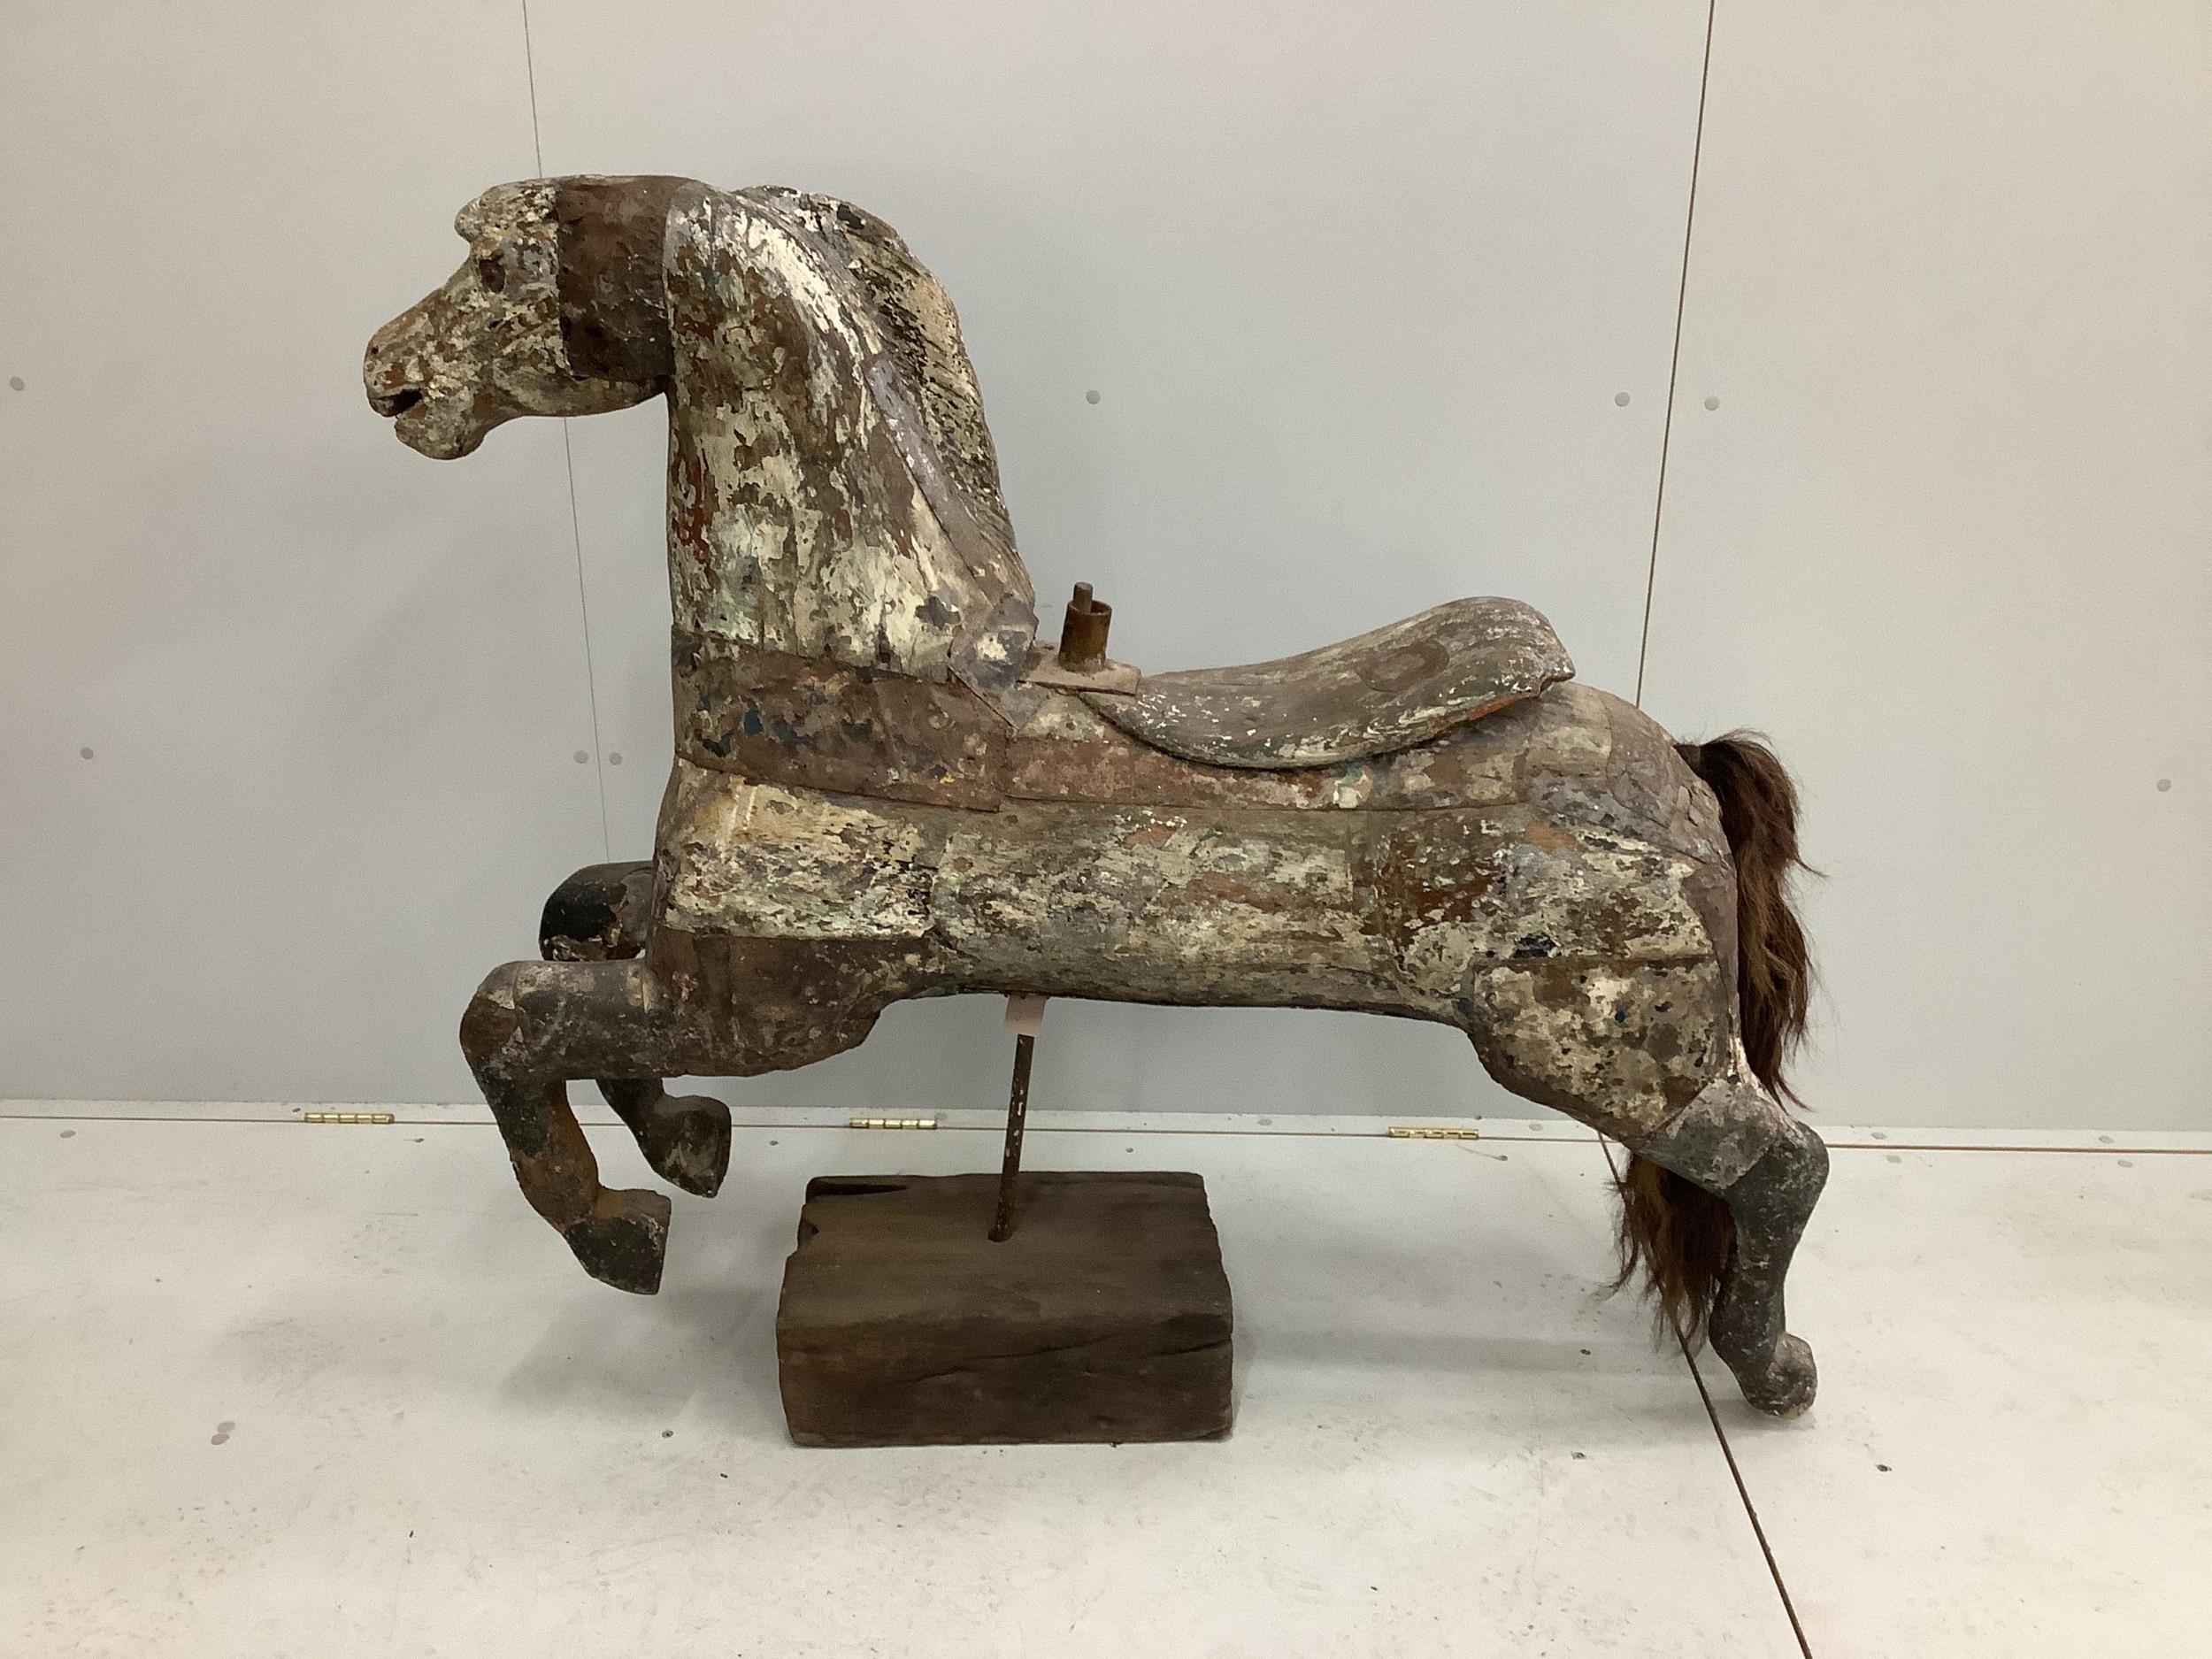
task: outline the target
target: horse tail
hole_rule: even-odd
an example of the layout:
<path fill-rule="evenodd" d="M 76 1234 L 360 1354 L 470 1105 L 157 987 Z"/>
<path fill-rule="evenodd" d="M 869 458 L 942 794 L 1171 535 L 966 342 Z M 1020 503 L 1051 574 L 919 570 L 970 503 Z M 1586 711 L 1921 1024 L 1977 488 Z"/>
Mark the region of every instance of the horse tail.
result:
<path fill-rule="evenodd" d="M 1778 757 L 1755 734 L 1739 731 L 1701 745 L 1678 745 L 1678 752 L 1716 795 L 1737 874 L 1737 966 L 1741 1030 L 1747 1058 L 1756 1078 L 1780 1100 L 1803 1104 L 1785 1079 L 1786 1064 L 1805 1033 L 1813 977 L 1807 936 L 1790 900 L 1789 885 L 1795 869 L 1809 869 L 1801 856 L 1798 837 L 1798 795 L 1793 781 Z"/>
<path fill-rule="evenodd" d="M 1807 937 L 1790 901 L 1789 884 L 1795 869 L 1806 868 L 1798 844 L 1798 797 L 1793 781 L 1774 752 L 1754 734 L 1740 731 L 1702 744 L 1677 744 L 1679 756 L 1716 795 L 1736 872 L 1737 972 L 1740 1032 L 1746 1057 L 1756 1079 L 1779 1100 L 1802 1104 L 1786 1079 L 1786 1063 L 1806 1030 L 1812 976 Z M 1663 1318 L 1687 1340 L 1696 1340 L 1713 1306 L 1734 1241 L 1734 1221 L 1724 1199 L 1632 1153 L 1618 1183 L 1622 1203 L 1619 1238 L 1622 1286 L 1640 1271 Z"/>

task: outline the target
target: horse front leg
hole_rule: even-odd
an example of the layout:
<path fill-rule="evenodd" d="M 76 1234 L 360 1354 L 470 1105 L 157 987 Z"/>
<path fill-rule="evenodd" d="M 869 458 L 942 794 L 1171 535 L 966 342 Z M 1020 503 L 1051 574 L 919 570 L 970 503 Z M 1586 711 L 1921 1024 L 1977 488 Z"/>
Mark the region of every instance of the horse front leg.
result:
<path fill-rule="evenodd" d="M 493 972 L 479 989 L 461 1023 L 461 1045 L 502 1132 L 519 1184 L 531 1206 L 561 1233 L 588 1273 L 617 1287 L 648 1294 L 658 1288 L 671 1210 L 667 1199 L 650 1191 L 607 1189 L 566 1096 L 566 1082 L 577 1078 L 654 1078 L 683 1073 L 748 1076 L 810 1064 L 863 1041 L 885 1005 L 928 988 L 933 978 L 920 947 L 910 943 L 694 936 L 664 932 L 656 943 L 664 963 L 634 960 L 512 963 Z M 726 1118 L 713 1175 L 726 1159 Z"/>
<path fill-rule="evenodd" d="M 669 1096 L 660 1077 L 600 1077 L 595 1080 L 603 1097 L 627 1126 L 656 1175 L 683 1190 L 703 1196 L 715 1195 L 726 1174 L 731 1137 L 730 1110 L 718 1100 L 701 1095 Z M 566 962 L 628 960 L 641 954 L 650 925 L 654 866 L 650 861 L 588 865 L 567 879 L 547 900 L 540 925 L 540 945 L 545 960 Z"/>
<path fill-rule="evenodd" d="M 637 962 L 513 963 L 494 971 L 480 986 L 461 1022 L 461 1046 L 502 1133 L 520 1187 L 532 1207 L 560 1233 L 588 1272 L 603 1282 L 641 1294 L 658 1289 L 672 1208 L 666 1196 L 646 1190 L 604 1188 L 593 1152 L 566 1099 L 566 1080 L 579 1076 L 657 1073 L 672 1063 L 677 1033 L 672 1010 L 656 1007 L 645 966 Z"/>

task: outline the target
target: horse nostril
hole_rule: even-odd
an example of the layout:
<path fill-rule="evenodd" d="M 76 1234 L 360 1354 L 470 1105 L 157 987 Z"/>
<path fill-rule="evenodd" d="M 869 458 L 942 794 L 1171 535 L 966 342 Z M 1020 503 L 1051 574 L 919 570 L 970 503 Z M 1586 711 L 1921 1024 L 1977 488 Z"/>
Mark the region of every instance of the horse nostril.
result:
<path fill-rule="evenodd" d="M 379 413 L 388 418 L 396 418 L 423 401 L 424 394 L 419 388 L 409 388 L 396 393 L 378 396 L 371 400 Z"/>

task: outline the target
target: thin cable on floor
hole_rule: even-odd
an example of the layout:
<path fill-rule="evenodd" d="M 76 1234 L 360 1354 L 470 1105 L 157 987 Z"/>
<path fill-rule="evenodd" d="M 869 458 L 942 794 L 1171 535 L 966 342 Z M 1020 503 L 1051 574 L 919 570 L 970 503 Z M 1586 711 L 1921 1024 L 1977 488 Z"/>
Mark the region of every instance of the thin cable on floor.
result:
<path fill-rule="evenodd" d="M 1728 1468 L 1739 1496 L 1803 1658 L 1813 1659 L 1812 1651 L 1726 1434 L 1696 1362 L 1678 1327 L 1670 1330 L 1694 1382 Z M 1601 1135 L 1598 1144 L 1617 1185 L 1620 1178 L 1620 1169 L 1614 1154 L 1614 1141 Z"/>
<path fill-rule="evenodd" d="M 1809 1645 L 1728 1439 L 1694 1356 L 1678 1331 L 1674 1334 L 1724 1457 L 1730 1472 L 1803 1658 L 1814 1659 Z"/>
<path fill-rule="evenodd" d="M 1677 305 L 1647 578 L 1647 586 L 1640 633 L 1634 703 L 1640 709 L 1644 684 L 1672 420 L 1675 404 L 1694 213 L 1717 0 L 1709 0 L 1679 278 Z"/>
<path fill-rule="evenodd" d="M 611 861 L 611 838 L 605 777 L 605 764 L 593 656 L 587 582 L 582 553 L 575 471 L 568 417 L 560 420 L 572 525 L 572 538 L 581 620 L 592 737 L 591 750 L 602 825 L 603 856 Z M 538 175 L 543 176 L 544 166 L 527 0 L 520 0 L 534 160 Z"/>

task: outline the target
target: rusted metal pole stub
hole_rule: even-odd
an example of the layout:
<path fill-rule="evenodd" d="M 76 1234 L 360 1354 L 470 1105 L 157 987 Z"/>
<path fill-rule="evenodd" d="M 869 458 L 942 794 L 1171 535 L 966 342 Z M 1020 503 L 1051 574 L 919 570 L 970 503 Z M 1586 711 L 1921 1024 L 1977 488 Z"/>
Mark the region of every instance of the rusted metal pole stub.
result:
<path fill-rule="evenodd" d="M 988 1238 L 993 1242 L 1007 1240 L 1014 1228 L 1017 1179 L 1019 1172 L 1035 1037 L 1025 1032 L 1018 1036 L 1009 1103 L 996 1210 Z"/>
<path fill-rule="evenodd" d="M 1109 632 L 1112 612 L 1111 606 L 1094 601 L 1090 583 L 1077 583 L 1066 611 L 1056 657 L 1060 666 L 1069 669 L 1095 668 L 1105 663 Z"/>

